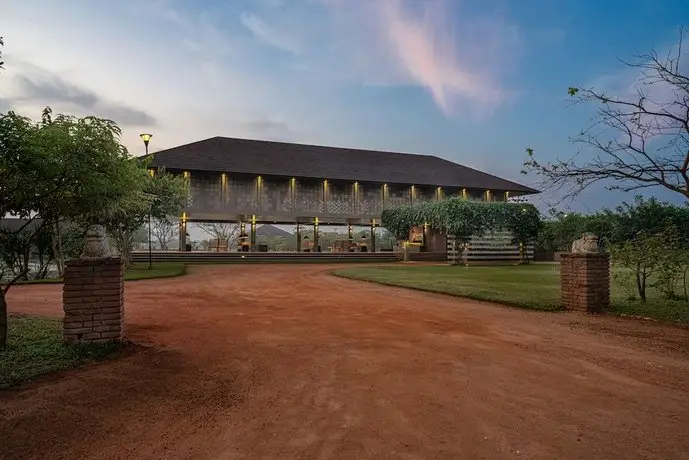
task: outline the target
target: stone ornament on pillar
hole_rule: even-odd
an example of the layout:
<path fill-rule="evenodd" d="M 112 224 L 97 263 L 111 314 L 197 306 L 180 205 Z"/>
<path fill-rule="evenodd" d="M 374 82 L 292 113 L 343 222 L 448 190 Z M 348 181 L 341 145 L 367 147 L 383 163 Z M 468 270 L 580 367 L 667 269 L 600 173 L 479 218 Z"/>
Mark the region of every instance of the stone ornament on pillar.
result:
<path fill-rule="evenodd" d="M 101 259 L 112 257 L 114 255 L 109 246 L 106 232 L 104 226 L 100 225 L 92 225 L 88 229 L 83 250 L 79 258 L 80 260 Z"/>
<path fill-rule="evenodd" d="M 563 306 L 568 310 L 573 310 L 591 313 L 600 312 L 610 304 L 610 273 L 609 256 L 600 251 L 599 238 L 591 233 L 584 233 L 581 237 L 573 242 L 570 253 L 561 254 L 561 294 Z"/>
<path fill-rule="evenodd" d="M 599 243 L 599 238 L 592 233 L 587 232 L 582 234 L 581 238 L 577 239 L 572 243 L 571 252 L 573 254 L 600 254 Z"/>

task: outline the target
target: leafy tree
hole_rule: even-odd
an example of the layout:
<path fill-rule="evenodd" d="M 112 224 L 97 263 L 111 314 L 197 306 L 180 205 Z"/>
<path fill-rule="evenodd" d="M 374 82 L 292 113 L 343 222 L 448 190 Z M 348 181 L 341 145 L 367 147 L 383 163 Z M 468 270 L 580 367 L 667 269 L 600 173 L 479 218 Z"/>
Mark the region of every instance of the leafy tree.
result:
<path fill-rule="evenodd" d="M 0 116 L 0 185 L 0 217 L 10 215 L 24 219 L 24 224 L 13 230 L 13 233 L 21 233 L 33 225 L 33 231 L 39 231 L 40 225 L 32 224 L 37 221 L 42 225 L 43 221 L 38 220 L 34 211 L 46 192 L 43 183 L 43 177 L 46 172 L 45 152 L 38 148 L 35 138 L 36 126 L 27 118 L 11 112 Z M 6 294 L 13 284 L 20 280 L 25 274 L 19 273 L 7 279 L 4 270 L 0 275 L 0 348 L 6 344 L 7 324 L 7 311 Z M 7 230 L 2 237 L 6 242 L 12 238 L 15 242 L 19 242 Z M 15 246 L 14 251 L 21 250 Z"/>
<path fill-rule="evenodd" d="M 166 218 L 155 218 L 152 222 L 152 233 L 159 243 L 160 249 L 168 251 L 170 242 L 178 236 L 178 230 L 179 226 L 176 222 Z"/>
<path fill-rule="evenodd" d="M 113 121 L 92 117 L 77 118 L 73 116 L 60 114 L 54 116 L 50 108 L 46 108 L 36 130 L 36 141 L 40 149 L 46 153 L 47 169 L 39 184 L 47 188 L 45 196 L 38 204 L 36 211 L 51 227 L 54 233 L 54 250 L 60 276 L 64 269 L 64 255 L 61 246 L 62 242 L 60 222 L 68 221 L 77 223 L 85 227 L 98 223 L 107 224 L 148 199 L 143 189 L 147 176 L 145 168 L 129 154 L 120 141 L 121 130 Z M 55 183 L 54 190 L 49 188 Z"/>
<path fill-rule="evenodd" d="M 4 63 L 2 60 L 2 52 L 0 49 L 0 69 L 4 69 Z M 0 47 L 4 46 L 4 41 L 3 37 L 0 37 Z"/>
<path fill-rule="evenodd" d="M 411 227 L 420 226 L 426 224 L 430 227 L 448 235 L 454 236 L 455 246 L 467 242 L 473 236 L 483 236 L 488 230 L 508 230 L 512 232 L 516 240 L 525 243 L 536 238 L 540 225 L 540 215 L 537 209 L 532 205 L 524 203 L 496 202 L 476 202 L 458 198 L 454 198 L 435 202 L 428 202 L 415 205 L 386 210 L 382 213 L 382 225 L 399 240 L 407 240 Z"/>
<path fill-rule="evenodd" d="M 519 246 L 521 262 L 528 263 L 528 257 L 525 248 L 528 244 L 536 240 L 540 232 L 543 225 L 538 209 L 532 206 L 523 206 L 519 207 L 510 207 L 511 214 L 504 225 L 505 229 L 511 232 L 513 238 L 512 243 Z"/>
<path fill-rule="evenodd" d="M 628 191 L 651 187 L 660 186 L 689 198 L 689 76 L 682 64 L 683 55 L 682 41 L 688 29 L 681 28 L 679 42 L 674 51 L 663 58 L 654 51 L 639 55 L 635 62 L 624 62 L 625 65 L 640 72 L 641 77 L 637 82 L 635 96 L 625 97 L 606 94 L 594 88 L 570 87 L 568 93 L 578 103 L 587 103 L 596 107 L 596 115 L 591 125 L 580 133 L 573 141 L 583 149 L 595 152 L 595 156 L 586 162 L 577 162 L 574 158 L 565 161 L 559 160 L 552 163 L 542 163 L 536 160 L 533 148 L 526 148 L 528 156 L 523 173 L 534 172 L 543 178 L 545 190 L 557 190 L 568 187 L 569 196 L 573 196 L 592 184 L 603 181 L 614 183 L 607 188 Z"/>
<path fill-rule="evenodd" d="M 139 164 L 137 173 L 141 178 L 141 188 L 137 194 L 126 200 L 122 200 L 117 208 L 110 213 L 104 216 L 100 220 L 114 240 L 122 258 L 126 264 L 130 264 L 133 240 L 136 231 L 144 226 L 148 219 L 166 220 L 172 215 L 177 215 L 187 202 L 188 198 L 188 191 L 184 178 L 170 174 L 163 170 L 151 175 L 145 171 L 148 159 L 132 161 L 132 164 Z"/>
<path fill-rule="evenodd" d="M 0 117 L 0 216 L 11 215 L 23 218 L 27 224 L 15 232 L 20 232 L 34 222 L 41 222 L 34 228 L 37 233 L 44 227 L 50 228 L 52 249 L 61 276 L 64 265 L 63 230 L 67 222 L 85 228 L 94 223 L 110 225 L 150 212 L 156 215 L 162 215 L 177 207 L 179 196 L 171 192 L 173 179 L 152 180 L 147 173 L 145 163 L 130 156 L 120 141 L 120 129 L 114 122 L 94 117 L 79 118 L 60 114 L 53 116 L 51 109 L 46 107 L 39 123 L 10 111 Z M 6 342 L 7 290 L 22 277 L 0 280 L 0 347 Z"/>
<path fill-rule="evenodd" d="M 665 202 L 661 202 L 654 198 L 646 199 L 639 196 L 631 203 L 624 203 L 616 208 L 615 216 L 617 220 L 611 240 L 615 242 L 621 242 L 633 239 L 639 232 L 643 231 L 649 234 L 658 234 L 671 227 L 677 230 L 676 244 L 689 250 L 689 203 L 679 206 Z"/>
<path fill-rule="evenodd" d="M 624 242 L 615 244 L 610 247 L 613 262 L 619 266 L 631 270 L 639 297 L 642 302 L 646 302 L 647 296 L 647 288 L 651 277 L 657 274 L 672 255 L 672 248 L 676 247 L 676 229 L 668 228 L 660 232 L 653 234 L 643 230 L 637 233 L 634 238 Z"/>

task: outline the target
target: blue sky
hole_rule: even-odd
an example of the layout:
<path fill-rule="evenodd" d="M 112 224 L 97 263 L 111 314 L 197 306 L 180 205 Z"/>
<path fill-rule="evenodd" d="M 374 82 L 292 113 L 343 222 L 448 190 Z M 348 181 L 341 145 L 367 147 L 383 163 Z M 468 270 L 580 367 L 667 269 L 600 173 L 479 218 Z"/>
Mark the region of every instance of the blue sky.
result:
<path fill-rule="evenodd" d="M 0 2 L 0 35 L 5 37 L 6 72 L 0 75 L 0 111 L 11 107 L 38 118 L 41 106 L 50 105 L 57 111 L 104 116 L 115 119 L 124 129 L 124 141 L 133 153 L 143 149 L 137 135 L 144 130 L 153 133 L 152 151 L 217 135 L 268 139 L 433 154 L 533 186 L 537 179 L 519 174 L 527 146 L 533 146 L 541 159 L 568 158 L 576 149 L 567 139 L 584 127 L 593 112 L 583 107 L 567 107 L 566 89 L 573 85 L 625 88 L 636 78 L 616 60 L 654 49 L 666 51 L 677 41 L 679 25 L 689 25 L 689 8 L 685 0 L 576 1 L 328 0 L 134 1 L 72 0 L 68 2 L 27 0 Z M 633 197 L 596 190 L 584 194 L 572 207 L 587 212 Z M 658 190 L 661 199 L 671 195 Z"/>

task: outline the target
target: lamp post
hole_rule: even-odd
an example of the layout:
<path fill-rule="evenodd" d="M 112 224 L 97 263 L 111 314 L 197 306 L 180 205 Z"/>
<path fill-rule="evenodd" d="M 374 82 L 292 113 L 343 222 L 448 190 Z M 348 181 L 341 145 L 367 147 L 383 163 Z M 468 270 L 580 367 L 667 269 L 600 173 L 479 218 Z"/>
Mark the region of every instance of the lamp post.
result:
<path fill-rule="evenodd" d="M 151 226 L 152 228 L 151 219 L 151 211 L 149 206 L 148 221 L 148 243 L 149 253 L 148 262 L 149 260 L 148 269 L 152 269 L 152 245 Z M 143 133 L 140 136 L 145 146 L 145 153 L 148 157 L 148 146 L 153 134 Z"/>

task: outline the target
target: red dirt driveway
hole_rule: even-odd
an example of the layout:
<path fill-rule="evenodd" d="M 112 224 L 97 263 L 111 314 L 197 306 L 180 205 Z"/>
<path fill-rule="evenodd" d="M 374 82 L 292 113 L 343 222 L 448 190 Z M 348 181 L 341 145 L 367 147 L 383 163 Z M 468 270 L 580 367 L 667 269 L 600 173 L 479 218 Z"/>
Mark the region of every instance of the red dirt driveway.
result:
<path fill-rule="evenodd" d="M 0 459 L 327 459 L 331 458 L 450 459 L 686 459 L 689 454 L 689 329 L 609 317 L 592 317 L 571 313 L 540 313 L 339 279 L 326 273 L 334 267 L 265 265 L 192 267 L 188 277 L 129 283 L 126 289 L 127 338 L 144 346 L 117 359 L 46 377 L 18 389 L 0 392 Z M 59 316 L 62 310 L 60 285 L 14 287 L 9 294 L 10 311 Z"/>

